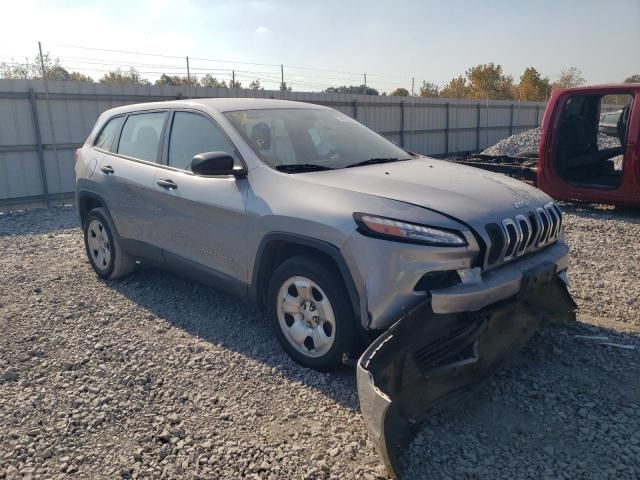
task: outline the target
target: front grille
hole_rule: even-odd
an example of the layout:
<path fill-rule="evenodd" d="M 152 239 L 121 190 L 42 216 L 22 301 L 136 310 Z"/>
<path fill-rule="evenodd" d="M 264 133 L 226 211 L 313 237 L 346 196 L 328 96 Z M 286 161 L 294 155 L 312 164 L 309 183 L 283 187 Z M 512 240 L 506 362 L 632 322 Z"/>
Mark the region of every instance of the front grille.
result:
<path fill-rule="evenodd" d="M 487 224 L 485 228 L 490 240 L 490 244 L 486 258 L 486 266 L 491 267 L 512 260 L 529 252 L 543 247 L 556 241 L 562 229 L 562 215 L 559 208 L 551 201 L 546 205 L 526 213 L 517 215 L 513 218 L 507 218 L 498 223 Z"/>

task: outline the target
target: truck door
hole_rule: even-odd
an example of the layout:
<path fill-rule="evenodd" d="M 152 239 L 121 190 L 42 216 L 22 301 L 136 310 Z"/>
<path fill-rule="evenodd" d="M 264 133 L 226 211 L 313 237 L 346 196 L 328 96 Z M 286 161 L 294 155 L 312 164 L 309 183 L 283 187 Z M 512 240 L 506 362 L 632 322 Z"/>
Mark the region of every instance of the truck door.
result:
<path fill-rule="evenodd" d="M 546 138 L 541 149 L 542 159 L 539 186 L 555 198 L 570 200 L 574 199 L 612 203 L 628 203 L 635 196 L 637 202 L 637 179 L 635 174 L 637 150 L 637 132 L 633 131 L 633 117 L 634 98 L 633 91 L 626 92 L 619 89 L 600 90 L 588 89 L 564 92 L 556 100 L 557 106 L 543 128 Z"/>

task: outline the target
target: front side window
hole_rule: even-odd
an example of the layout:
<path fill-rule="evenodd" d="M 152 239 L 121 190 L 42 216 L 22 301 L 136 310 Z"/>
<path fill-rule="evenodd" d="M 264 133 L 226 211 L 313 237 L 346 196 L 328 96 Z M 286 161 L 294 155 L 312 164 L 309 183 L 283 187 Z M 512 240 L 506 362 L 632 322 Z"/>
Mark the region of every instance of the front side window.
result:
<path fill-rule="evenodd" d="M 142 160 L 154 162 L 158 162 L 158 154 L 161 135 L 167 113 L 165 112 L 154 112 L 150 113 L 134 114 L 129 116 L 126 121 L 122 130 L 117 153 Z"/>
<path fill-rule="evenodd" d="M 374 161 L 383 159 L 402 160 L 413 158 L 409 153 L 351 118 L 337 111 L 328 109 L 301 109 L 262 109 L 225 112 L 225 115 L 263 161 L 273 168 L 282 169 L 288 165 L 313 165 L 325 168 L 342 168 L 363 162 Z"/>
<path fill-rule="evenodd" d="M 168 165 L 179 169 L 190 170 L 191 161 L 195 155 L 207 152 L 224 152 L 233 156 L 234 150 L 233 146 L 218 128 L 207 118 L 199 114 L 188 112 L 175 112 L 169 139 Z"/>
<path fill-rule="evenodd" d="M 95 147 L 104 150 L 108 151 L 112 151 L 112 149 L 115 137 L 117 134 L 124 119 L 123 115 L 111 119 L 108 121 L 98 136 L 94 144 Z"/>

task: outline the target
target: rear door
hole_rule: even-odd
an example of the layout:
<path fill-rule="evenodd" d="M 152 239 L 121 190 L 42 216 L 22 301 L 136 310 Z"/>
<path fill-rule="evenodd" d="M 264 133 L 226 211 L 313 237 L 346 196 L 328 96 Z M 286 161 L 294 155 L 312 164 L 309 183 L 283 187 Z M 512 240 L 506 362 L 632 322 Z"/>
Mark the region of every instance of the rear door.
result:
<path fill-rule="evenodd" d="M 153 252 L 144 244 L 153 244 L 155 223 L 158 213 L 157 202 L 154 198 L 157 194 L 154 181 L 160 158 L 163 133 L 168 116 L 168 110 L 131 113 L 125 117 L 114 145 L 111 152 L 105 152 L 98 173 L 103 175 L 108 207 L 119 234 L 124 239 L 127 248 L 131 253 L 159 260 L 159 255 L 149 255 Z"/>
<path fill-rule="evenodd" d="M 214 120 L 201 112 L 190 110 L 178 110 L 173 113 L 167 131 L 165 145 L 165 166 L 157 170 L 154 188 L 159 194 L 158 207 L 161 211 L 158 219 L 157 240 L 164 251 L 165 261 L 178 267 L 191 267 L 190 275 L 197 271 L 219 277 L 223 280 L 246 282 L 247 269 L 246 252 L 246 219 L 245 215 L 248 181 L 230 176 L 206 177 L 193 174 L 190 168 L 191 159 L 199 153 L 221 151 L 232 155 L 238 164 L 241 160 L 232 143 Z"/>

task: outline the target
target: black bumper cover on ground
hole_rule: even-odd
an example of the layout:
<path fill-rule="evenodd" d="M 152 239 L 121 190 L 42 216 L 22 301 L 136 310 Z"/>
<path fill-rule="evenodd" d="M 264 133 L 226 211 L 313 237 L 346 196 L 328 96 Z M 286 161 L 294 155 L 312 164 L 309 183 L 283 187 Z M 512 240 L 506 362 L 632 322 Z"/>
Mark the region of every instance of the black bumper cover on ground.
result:
<path fill-rule="evenodd" d="M 406 314 L 372 344 L 358 360 L 357 379 L 361 410 L 373 441 L 389 473 L 396 478 L 401 472 L 400 457 L 413 436 L 419 423 L 428 417 L 463 399 L 523 347 L 539 327 L 549 322 L 574 319 L 575 304 L 562 281 L 556 277 L 550 284 L 536 291 L 525 299 L 520 299 L 487 308 L 479 312 L 449 315 L 438 315 L 433 313 L 428 302 L 418 306 Z"/>

